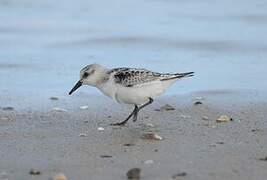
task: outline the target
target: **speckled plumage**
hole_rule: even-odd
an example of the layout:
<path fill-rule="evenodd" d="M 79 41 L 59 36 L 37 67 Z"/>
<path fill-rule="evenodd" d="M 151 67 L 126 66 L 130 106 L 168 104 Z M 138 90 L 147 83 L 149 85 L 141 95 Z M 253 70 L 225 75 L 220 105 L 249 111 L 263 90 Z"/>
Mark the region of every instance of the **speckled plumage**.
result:
<path fill-rule="evenodd" d="M 136 121 L 138 112 L 144 107 L 153 102 L 153 98 L 161 94 L 172 84 L 179 79 L 187 77 L 193 76 L 193 72 L 181 73 L 159 73 L 147 70 L 148 69 L 128 68 L 120 68 L 108 69 L 100 65 L 96 64 L 92 64 L 83 68 L 80 73 L 80 80 L 76 84 L 69 94 L 71 94 L 82 85 L 88 85 L 96 87 L 104 94 L 109 97 L 120 103 L 133 104 L 135 107 L 133 112 L 123 122 L 112 124 L 115 125 L 122 125 L 126 123 L 131 116 Z"/>
<path fill-rule="evenodd" d="M 140 85 L 144 83 L 148 83 L 149 82 L 158 80 L 163 81 L 175 78 L 181 78 L 185 76 L 189 76 L 189 75 L 193 74 L 193 72 L 185 73 L 178 73 L 174 74 L 166 73 L 159 73 L 150 71 L 146 69 L 128 68 L 116 68 L 109 71 L 108 70 L 108 74 L 114 77 L 114 81 L 119 84 L 126 87 L 130 87 Z"/>

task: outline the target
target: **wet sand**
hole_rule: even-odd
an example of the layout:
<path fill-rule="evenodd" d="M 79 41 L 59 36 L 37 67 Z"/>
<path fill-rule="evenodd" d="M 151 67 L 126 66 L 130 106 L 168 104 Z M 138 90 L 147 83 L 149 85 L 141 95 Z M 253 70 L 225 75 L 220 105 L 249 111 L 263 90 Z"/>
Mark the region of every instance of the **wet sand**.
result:
<path fill-rule="evenodd" d="M 267 157 L 267 104 L 264 98 L 264 94 L 253 91 L 224 91 L 210 91 L 194 93 L 185 95 L 165 96 L 158 99 L 150 106 L 141 111 L 138 121 L 134 124 L 131 120 L 125 127 L 113 127 L 108 124 L 123 120 L 132 109 L 118 104 L 102 96 L 96 97 L 79 93 L 67 101 L 62 98 L 51 100 L 46 110 L 4 110 L 1 106 L 0 115 L 1 119 L 0 124 L 0 155 L 1 159 L 0 172 L 10 179 L 18 179 L 22 180 L 37 179 L 45 180 L 50 179 L 58 172 L 64 173 L 68 179 L 81 180 L 126 179 L 126 174 L 129 169 L 137 167 L 141 169 L 141 179 L 152 180 L 172 179 L 173 175 L 180 173 L 185 176 L 176 178 L 183 180 L 222 180 L 227 179 L 258 180 L 267 179 L 267 162 L 259 159 Z M 161 136 L 163 140 L 142 139 L 143 134 L 151 131 Z M 234 119 L 232 121 L 219 123 L 215 120 L 221 115 L 226 115 Z M 175 110 L 157 110 L 166 104 L 173 106 Z M 50 110 L 54 107 L 65 108 L 67 112 L 55 112 Z M 30 175 L 29 172 L 32 168 L 41 172 L 41 175 Z M 88 105 L 88 109 L 83 110 L 78 107 Z M 195 101 L 201 101 L 202 104 L 194 105 Z M 98 127 L 104 127 L 103 131 L 98 130 Z M 208 120 L 204 120 L 202 116 L 207 116 Z"/>
<path fill-rule="evenodd" d="M 126 172 L 133 167 L 141 168 L 141 180 L 169 180 L 177 173 L 185 176 L 177 176 L 178 180 L 262 180 L 267 178 L 267 162 L 263 160 L 267 155 L 267 107 L 266 94 L 267 90 L 266 61 L 267 45 L 266 40 L 267 1 L 234 1 L 229 0 L 219 1 L 202 1 L 144 0 L 94 1 L 48 0 L 44 1 L 24 0 L 1 0 L 0 6 L 0 32 L 0 179 L 21 180 L 37 179 L 44 180 L 51 179 L 58 172 L 64 173 L 69 180 L 85 180 L 126 179 Z M 150 106 L 142 110 L 136 123 L 130 121 L 124 128 L 112 127 L 108 124 L 123 120 L 131 111 L 133 107 L 122 106 L 101 95 L 93 88 L 83 87 L 72 96 L 67 96 L 68 91 L 78 79 L 80 68 L 90 63 L 97 63 L 111 67 L 132 67 L 145 68 L 160 72 L 177 72 L 196 71 L 195 77 L 176 83 L 162 96 Z M 153 132 L 164 138 L 160 141 L 142 139 L 143 133 Z M 216 119 L 221 115 L 226 115 L 234 119 L 229 122 L 217 123 Z M 166 104 L 173 106 L 176 110 L 168 111 L 155 111 Z M 193 105 L 200 96 L 203 104 Z M 38 174 L 40 170 L 40 175 L 29 175 L 31 168 Z M 67 111 L 59 112 L 51 111 L 56 107 Z M 50 100 L 51 96 L 57 96 L 59 100 Z M 83 110 L 78 107 L 86 105 L 88 109 Z M 99 126 L 105 131 L 98 131 Z"/>

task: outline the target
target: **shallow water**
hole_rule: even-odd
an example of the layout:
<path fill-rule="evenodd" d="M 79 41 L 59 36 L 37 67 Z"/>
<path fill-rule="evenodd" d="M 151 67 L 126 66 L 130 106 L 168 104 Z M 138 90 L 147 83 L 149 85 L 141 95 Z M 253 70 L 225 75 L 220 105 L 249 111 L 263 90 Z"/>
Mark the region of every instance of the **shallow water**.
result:
<path fill-rule="evenodd" d="M 195 71 L 197 76 L 178 82 L 170 88 L 167 94 L 178 94 L 199 91 L 227 89 L 233 90 L 252 89 L 265 91 L 267 87 L 266 65 L 267 47 L 266 35 L 267 29 L 267 1 L 229 1 L 207 0 L 203 1 L 163 0 L 90 1 L 82 0 L 73 1 L 67 0 L 54 1 L 50 0 L 37 1 L 29 0 L 0 0 L 0 106 L 44 106 L 51 96 L 57 96 L 67 98 L 67 93 L 77 80 L 80 68 L 85 65 L 96 62 L 111 67 L 129 66 L 134 67 L 142 67 L 160 72 Z M 99 94 L 95 88 L 81 88 L 77 95 L 82 93 Z"/>

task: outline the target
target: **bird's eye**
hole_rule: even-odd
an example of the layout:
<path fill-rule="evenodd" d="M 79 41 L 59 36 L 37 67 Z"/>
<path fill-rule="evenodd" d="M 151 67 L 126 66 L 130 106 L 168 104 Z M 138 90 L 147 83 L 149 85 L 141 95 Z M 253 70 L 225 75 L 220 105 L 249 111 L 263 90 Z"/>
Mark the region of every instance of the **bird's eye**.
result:
<path fill-rule="evenodd" d="M 87 73 L 86 71 L 83 75 L 83 78 L 87 78 L 89 75 L 88 71 Z"/>

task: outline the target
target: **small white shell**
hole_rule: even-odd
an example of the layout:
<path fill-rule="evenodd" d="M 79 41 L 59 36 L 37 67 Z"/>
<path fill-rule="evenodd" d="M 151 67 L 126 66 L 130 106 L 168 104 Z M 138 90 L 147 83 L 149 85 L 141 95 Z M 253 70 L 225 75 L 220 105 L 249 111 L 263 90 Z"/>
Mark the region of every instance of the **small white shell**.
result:
<path fill-rule="evenodd" d="M 58 173 L 58 174 L 54 176 L 53 180 L 67 180 L 66 176 L 62 173 Z"/>
<path fill-rule="evenodd" d="M 61 112 L 67 112 L 67 110 L 62 108 L 56 107 L 55 106 L 52 110 L 52 111 Z"/>
<path fill-rule="evenodd" d="M 157 134 L 155 133 L 147 133 L 143 135 L 142 138 L 144 139 L 157 140 L 162 140 L 163 138 Z"/>
<path fill-rule="evenodd" d="M 151 123 L 146 123 L 145 126 L 148 127 L 153 127 L 155 126 Z"/>
<path fill-rule="evenodd" d="M 98 127 L 97 130 L 99 131 L 103 131 L 106 130 L 102 127 Z"/>
<path fill-rule="evenodd" d="M 146 160 L 144 163 L 148 165 L 151 164 L 155 163 L 154 162 L 153 160 Z"/>
<path fill-rule="evenodd" d="M 88 135 L 86 133 L 82 133 L 78 136 L 81 137 L 86 137 Z"/>
<path fill-rule="evenodd" d="M 85 110 L 89 108 L 89 107 L 85 105 L 83 106 L 78 107 L 82 110 Z"/>
<path fill-rule="evenodd" d="M 220 123 L 221 122 L 229 122 L 230 120 L 230 118 L 229 117 L 225 115 L 221 115 L 216 121 Z"/>
<path fill-rule="evenodd" d="M 202 120 L 209 120 L 209 117 L 207 116 L 202 116 Z"/>

